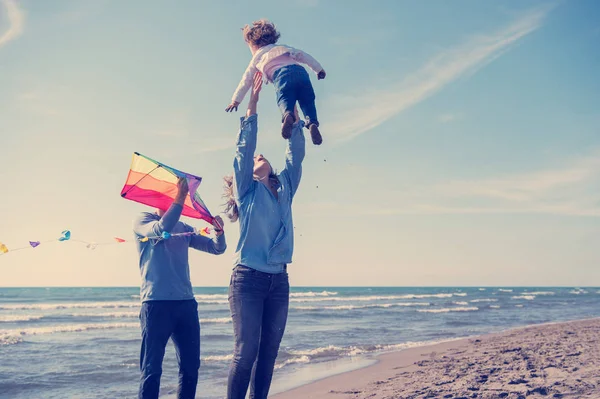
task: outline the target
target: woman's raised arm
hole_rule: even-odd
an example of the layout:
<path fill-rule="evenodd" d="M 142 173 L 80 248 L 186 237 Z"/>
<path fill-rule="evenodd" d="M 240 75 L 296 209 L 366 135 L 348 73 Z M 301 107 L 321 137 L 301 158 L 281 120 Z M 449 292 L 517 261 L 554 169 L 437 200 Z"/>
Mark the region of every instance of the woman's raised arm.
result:
<path fill-rule="evenodd" d="M 262 87 L 262 75 L 258 71 L 254 77 L 254 81 L 246 115 L 241 121 L 241 125 L 237 141 L 236 152 L 233 165 L 234 171 L 234 190 L 237 201 L 241 201 L 250 188 L 253 181 L 254 159 L 254 155 L 257 143 L 257 105 L 259 98 L 259 94 Z"/>

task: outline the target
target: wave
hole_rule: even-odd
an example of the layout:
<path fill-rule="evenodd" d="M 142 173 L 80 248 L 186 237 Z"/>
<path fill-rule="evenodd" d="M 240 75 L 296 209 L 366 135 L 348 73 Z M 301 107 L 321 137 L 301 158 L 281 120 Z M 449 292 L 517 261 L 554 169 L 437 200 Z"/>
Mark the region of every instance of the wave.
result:
<path fill-rule="evenodd" d="M 220 324 L 231 323 L 232 321 L 233 320 L 229 317 L 226 317 L 222 318 L 216 318 L 200 319 L 200 322 L 204 324 Z"/>
<path fill-rule="evenodd" d="M 468 295 L 467 294 L 467 293 L 455 293 L 452 295 L 457 296 L 463 297 Z"/>
<path fill-rule="evenodd" d="M 479 288 L 479 291 L 486 291 L 486 288 Z"/>
<path fill-rule="evenodd" d="M 38 315 L 34 316 L 30 315 L 22 315 L 20 316 L 0 316 L 0 322 L 10 322 L 29 321 L 38 320 L 44 317 L 43 315 Z"/>
<path fill-rule="evenodd" d="M 469 303 L 468 302 L 460 301 L 457 301 L 453 302 L 453 304 L 461 306 L 468 306 Z"/>
<path fill-rule="evenodd" d="M 137 294 L 129 296 L 134 299 L 139 299 L 141 298 L 140 295 Z"/>
<path fill-rule="evenodd" d="M 569 292 L 571 294 L 578 295 L 582 294 L 586 294 L 588 293 L 587 291 L 582 289 L 577 288 Z"/>
<path fill-rule="evenodd" d="M 522 295 L 518 296 L 514 296 L 510 299 L 514 299 L 518 300 L 520 299 L 527 300 L 534 300 L 536 297 L 533 295 Z"/>
<path fill-rule="evenodd" d="M 0 330 L 0 345 L 12 344 L 22 342 L 22 336 L 31 335 L 42 335 L 60 333 L 80 332 L 84 331 L 125 328 L 139 328 L 139 323 L 97 323 L 95 324 L 76 324 L 41 327 L 16 330 Z"/>
<path fill-rule="evenodd" d="M 296 306 L 292 309 L 298 310 L 311 311 L 334 310 L 353 310 L 357 309 L 378 308 L 404 307 L 421 306 L 430 306 L 430 303 L 421 302 L 419 303 L 401 303 L 381 304 L 359 305 L 350 305 L 328 306 Z"/>
<path fill-rule="evenodd" d="M 525 306 L 521 304 L 517 304 L 517 305 L 514 306 L 520 308 L 524 307 Z"/>
<path fill-rule="evenodd" d="M 425 313 L 439 313 L 458 312 L 462 312 L 477 311 L 480 309 L 477 307 L 457 307 L 455 308 L 450 308 L 428 309 L 421 309 L 417 310 L 418 312 Z"/>
<path fill-rule="evenodd" d="M 229 354 L 227 355 L 218 355 L 202 357 L 202 361 L 211 362 L 222 362 L 229 361 L 233 359 L 233 354 Z"/>
<path fill-rule="evenodd" d="M 505 292 L 509 293 L 513 292 L 513 289 L 498 289 L 499 292 Z"/>
<path fill-rule="evenodd" d="M 0 310 L 47 310 L 70 309 L 112 308 L 129 308 L 140 307 L 140 302 L 122 301 L 120 302 L 90 302 L 68 303 L 55 303 L 49 304 L 45 303 L 31 304 L 4 304 L 0 305 Z"/>
<path fill-rule="evenodd" d="M 469 301 L 472 303 L 489 302 L 495 302 L 499 301 L 497 299 L 487 298 L 483 298 L 481 299 L 476 299 Z"/>
<path fill-rule="evenodd" d="M 489 307 L 493 309 L 498 309 L 501 307 L 498 305 L 490 305 Z"/>
<path fill-rule="evenodd" d="M 309 291 L 311 292 L 304 292 L 292 293 L 291 292 L 290 297 L 294 298 L 299 297 L 325 297 L 334 296 L 338 294 L 338 292 L 328 292 L 330 291 L 315 292 Z"/>
<path fill-rule="evenodd" d="M 341 347 L 332 345 L 305 350 L 282 350 L 278 357 L 278 362 L 275 368 L 280 369 L 286 366 L 294 364 L 300 364 L 339 359 L 339 358 L 356 356 L 368 353 L 379 352 L 384 352 L 401 350 L 414 347 L 433 344 L 440 341 L 425 341 L 423 342 L 408 342 L 400 344 L 391 344 L 385 345 L 381 344 L 375 345 L 364 345 Z"/>
<path fill-rule="evenodd" d="M 198 300 L 227 300 L 228 298 L 228 294 L 197 294 L 193 296 Z"/>
<path fill-rule="evenodd" d="M 105 318 L 135 318 L 139 317 L 139 312 L 113 312 L 109 313 L 79 313 L 67 315 L 75 318 L 80 317 L 89 317 L 94 318 L 92 317 Z"/>
<path fill-rule="evenodd" d="M 466 296 L 466 293 L 441 293 L 437 294 L 410 294 L 398 295 L 376 296 L 360 296 L 338 297 L 329 297 L 307 298 L 299 297 L 301 298 L 292 298 L 290 302 L 311 302 L 334 301 L 367 301 L 390 300 L 413 299 L 440 298 L 449 298 L 453 296 Z"/>
<path fill-rule="evenodd" d="M 547 291 L 531 292 L 526 292 L 528 291 L 524 292 L 520 295 L 529 295 L 542 296 L 551 295 L 555 295 L 555 293 L 551 291 Z"/>

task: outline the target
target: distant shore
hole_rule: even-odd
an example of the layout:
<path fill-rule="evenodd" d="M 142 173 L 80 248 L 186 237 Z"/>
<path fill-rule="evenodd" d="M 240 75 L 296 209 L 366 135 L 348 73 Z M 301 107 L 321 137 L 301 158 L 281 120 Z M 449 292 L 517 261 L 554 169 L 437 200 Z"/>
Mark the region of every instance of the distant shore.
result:
<path fill-rule="evenodd" d="M 317 381 L 273 396 L 277 399 L 349 399 L 468 398 L 488 399 L 505 398 L 600 398 L 600 318 L 542 325 L 513 329 L 505 332 L 410 349 L 382 355 L 374 365 Z"/>

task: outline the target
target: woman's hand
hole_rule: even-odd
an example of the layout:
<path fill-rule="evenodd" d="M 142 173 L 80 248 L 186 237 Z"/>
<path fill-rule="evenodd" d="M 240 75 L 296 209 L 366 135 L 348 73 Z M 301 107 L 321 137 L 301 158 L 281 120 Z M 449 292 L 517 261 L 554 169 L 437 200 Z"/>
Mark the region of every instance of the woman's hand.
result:
<path fill-rule="evenodd" d="M 256 72 L 254 79 L 247 112 L 246 116 L 248 117 L 256 113 L 257 105 L 259 99 L 259 95 L 262 88 L 263 81 L 262 77 L 262 73 Z"/>

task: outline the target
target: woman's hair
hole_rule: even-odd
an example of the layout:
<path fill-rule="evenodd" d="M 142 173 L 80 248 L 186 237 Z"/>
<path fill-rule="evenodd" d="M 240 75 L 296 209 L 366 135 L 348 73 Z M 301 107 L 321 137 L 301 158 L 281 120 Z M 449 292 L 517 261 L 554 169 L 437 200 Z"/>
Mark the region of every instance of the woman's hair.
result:
<path fill-rule="evenodd" d="M 239 215 L 233 187 L 234 183 L 233 175 L 228 175 L 223 178 L 224 182 L 224 192 L 222 198 L 227 201 L 223 204 L 224 208 L 223 213 L 229 218 L 230 222 L 235 223 L 238 219 Z"/>
<path fill-rule="evenodd" d="M 224 192 L 222 198 L 227 201 L 223 204 L 224 208 L 223 213 L 227 216 L 232 223 L 236 222 L 239 217 L 239 213 L 234 190 L 234 184 L 235 184 L 233 175 L 228 175 L 223 177 L 224 183 Z M 279 181 L 276 173 L 273 169 L 269 176 L 269 180 L 279 186 Z"/>
<path fill-rule="evenodd" d="M 252 26 L 247 25 L 243 28 L 242 28 L 244 40 L 249 43 L 253 44 L 259 48 L 276 43 L 280 37 L 280 33 L 276 29 L 274 24 L 265 19 L 261 19 L 253 22 Z"/>

